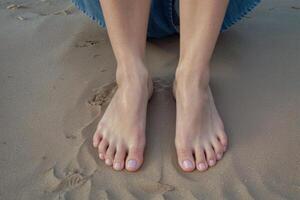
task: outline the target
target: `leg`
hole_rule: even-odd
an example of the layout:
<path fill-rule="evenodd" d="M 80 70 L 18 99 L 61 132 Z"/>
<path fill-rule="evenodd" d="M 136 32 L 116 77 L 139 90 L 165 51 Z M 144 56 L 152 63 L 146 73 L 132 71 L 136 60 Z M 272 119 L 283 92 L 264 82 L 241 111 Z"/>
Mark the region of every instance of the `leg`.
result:
<path fill-rule="evenodd" d="M 195 0 L 180 0 L 180 57 L 174 84 L 174 94 L 176 98 L 177 115 L 176 122 L 176 136 L 175 141 L 179 164 L 184 171 L 192 171 L 196 167 L 199 171 L 204 171 L 210 166 L 214 166 L 217 160 L 221 159 L 227 145 L 227 140 L 222 121 L 215 106 L 213 98 L 209 86 L 209 64 L 226 10 L 228 0 L 205 0 L 201 1 Z"/>
<path fill-rule="evenodd" d="M 100 1 L 107 27 L 108 33 L 117 62 L 116 80 L 118 85 L 118 89 L 99 123 L 93 138 L 93 146 L 98 149 L 100 159 L 104 160 L 107 165 L 112 166 L 116 170 L 121 170 L 125 167 L 128 171 L 136 171 L 141 165 L 143 161 L 143 154 L 145 143 L 145 128 L 147 103 L 152 93 L 152 82 L 144 65 L 143 60 L 146 43 L 147 26 L 150 7 L 150 0 L 100 0 Z"/>

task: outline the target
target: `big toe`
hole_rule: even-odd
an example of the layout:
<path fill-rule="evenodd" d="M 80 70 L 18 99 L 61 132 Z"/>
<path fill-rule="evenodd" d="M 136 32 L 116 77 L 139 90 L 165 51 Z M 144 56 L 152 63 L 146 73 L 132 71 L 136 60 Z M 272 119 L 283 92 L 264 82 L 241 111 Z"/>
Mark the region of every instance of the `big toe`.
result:
<path fill-rule="evenodd" d="M 184 171 L 189 172 L 194 170 L 195 168 L 195 164 L 192 152 L 192 150 L 187 148 L 177 148 L 177 152 L 178 160 L 180 166 Z"/>
<path fill-rule="evenodd" d="M 140 148 L 134 147 L 129 149 L 127 158 L 126 163 L 126 168 L 127 170 L 132 172 L 138 170 L 141 166 L 143 162 L 143 154 L 144 148 Z"/>

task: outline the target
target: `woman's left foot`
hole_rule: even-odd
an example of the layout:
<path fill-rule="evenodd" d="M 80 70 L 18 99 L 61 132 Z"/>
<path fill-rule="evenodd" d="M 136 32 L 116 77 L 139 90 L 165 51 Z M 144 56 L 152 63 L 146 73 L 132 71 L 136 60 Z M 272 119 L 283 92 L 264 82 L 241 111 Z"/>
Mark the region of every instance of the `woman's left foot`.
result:
<path fill-rule="evenodd" d="M 177 111 L 176 122 L 176 131 L 175 144 L 177 152 L 178 160 L 180 167 L 185 171 L 192 171 L 196 168 L 200 171 L 204 171 L 215 165 L 217 161 L 221 159 L 226 149 L 228 143 L 226 134 L 225 133 L 223 123 L 219 115 L 214 102 L 213 97 L 208 84 L 209 80 L 209 74 L 207 66 L 203 72 L 183 69 L 178 67 L 173 89 L 176 100 L 176 107 Z"/>

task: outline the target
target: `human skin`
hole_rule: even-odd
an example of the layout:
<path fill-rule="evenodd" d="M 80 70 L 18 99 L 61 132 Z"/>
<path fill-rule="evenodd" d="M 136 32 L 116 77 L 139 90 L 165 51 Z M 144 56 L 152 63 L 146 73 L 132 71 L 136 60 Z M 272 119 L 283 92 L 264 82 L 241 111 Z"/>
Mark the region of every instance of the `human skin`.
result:
<path fill-rule="evenodd" d="M 176 100 L 176 133 L 175 142 L 179 164 L 184 171 L 191 171 L 196 168 L 201 171 L 213 166 L 222 158 L 227 146 L 228 142 L 223 123 L 217 110 L 209 86 L 209 77 L 210 61 L 220 30 L 228 3 L 228 0 L 206 0 L 202 1 L 196 0 L 180 0 L 180 56 L 173 89 Z"/>
<path fill-rule="evenodd" d="M 116 80 L 118 88 L 103 116 L 98 125 L 93 137 L 93 146 L 98 148 L 99 158 L 105 161 L 105 165 L 112 166 L 116 170 L 121 170 L 125 168 L 129 171 L 135 171 L 143 164 L 143 155 L 145 144 L 145 130 L 147 103 L 152 93 L 153 88 L 151 79 L 143 61 L 145 52 L 147 27 L 150 7 L 150 0 L 101 0 L 100 3 L 103 11 L 108 33 L 117 63 Z"/>
<path fill-rule="evenodd" d="M 201 172 L 213 166 L 222 158 L 228 143 L 223 124 L 215 105 L 209 86 L 209 73 L 210 61 L 220 30 L 228 2 L 228 0 L 213 1 L 209 0 L 200 1 L 196 0 L 180 0 L 180 56 L 175 76 L 173 91 L 176 99 L 176 131 L 175 144 L 177 152 L 179 166 L 185 171 L 192 171 L 196 168 Z M 121 170 L 125 168 L 129 171 L 137 171 L 143 163 L 143 155 L 145 144 L 145 133 L 146 113 L 148 101 L 153 91 L 152 81 L 143 61 L 145 53 L 147 26 L 150 7 L 150 0 L 100 0 L 101 5 L 106 23 L 108 33 L 117 62 L 116 78 L 118 89 L 99 123 L 93 137 L 93 147 L 98 148 L 99 158 L 116 170 Z"/>

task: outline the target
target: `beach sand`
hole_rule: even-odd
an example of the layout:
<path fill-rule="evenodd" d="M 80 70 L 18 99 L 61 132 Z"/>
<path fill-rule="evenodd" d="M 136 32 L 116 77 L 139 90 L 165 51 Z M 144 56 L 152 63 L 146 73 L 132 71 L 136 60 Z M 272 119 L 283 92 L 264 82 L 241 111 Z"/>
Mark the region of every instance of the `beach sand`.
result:
<path fill-rule="evenodd" d="M 217 106 L 224 121 L 229 138 L 229 148 L 224 157 L 216 166 L 203 173 L 196 171 L 184 174 L 178 167 L 174 144 L 175 122 L 175 102 L 170 88 L 178 58 L 178 36 L 173 36 L 165 39 L 148 41 L 146 63 L 155 81 L 155 92 L 149 103 L 147 119 L 145 162 L 138 173 L 117 172 L 106 166 L 98 159 L 96 150 L 91 147 L 91 137 L 98 121 L 113 93 L 115 68 L 115 62 L 106 31 L 102 29 L 79 11 L 67 0 L 46 0 L 42 1 L 26 0 L 2 0 L 0 4 L 0 131 L 0 200 L 69 199 L 117 199 L 192 199 L 300 199 L 300 193 L 300 15 L 300 2 L 295 0 L 265 0 L 247 17 L 220 36 L 212 61 L 211 85 Z M 23 6 L 10 6 L 12 4 Z"/>

